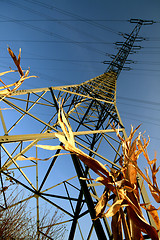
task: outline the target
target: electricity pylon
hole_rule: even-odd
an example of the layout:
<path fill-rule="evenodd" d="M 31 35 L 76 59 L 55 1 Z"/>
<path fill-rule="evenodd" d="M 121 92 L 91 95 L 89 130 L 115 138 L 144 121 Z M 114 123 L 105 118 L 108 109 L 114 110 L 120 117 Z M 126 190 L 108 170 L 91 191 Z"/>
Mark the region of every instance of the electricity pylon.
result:
<path fill-rule="evenodd" d="M 120 47 L 119 51 L 110 64 L 104 74 L 100 75 L 81 84 L 77 84 L 58 87 L 51 87 L 23 90 L 17 90 L 10 95 L 5 97 L 1 94 L 1 109 L 8 107 L 12 109 L 11 119 L 8 111 L 0 111 L 0 115 L 2 126 L 5 133 L 0 135 L 1 153 L 1 184 L 3 189 L 5 184 L 4 181 L 5 177 L 15 183 L 13 187 L 18 184 L 20 189 L 23 188 L 31 195 L 24 197 L 24 201 L 31 201 L 31 205 L 36 201 L 37 211 L 37 236 L 44 235 L 43 230 L 39 225 L 40 218 L 40 214 L 39 210 L 43 204 L 45 202 L 54 208 L 57 208 L 64 213 L 64 221 L 67 225 L 69 230 L 68 239 L 80 239 L 79 235 L 84 239 L 91 239 L 93 235 L 100 239 L 112 239 L 112 234 L 110 229 L 110 225 L 106 219 L 98 220 L 93 220 L 95 217 L 94 207 L 103 191 L 102 186 L 93 187 L 91 183 L 80 179 L 89 176 L 94 178 L 94 174 L 87 167 L 83 165 L 75 155 L 65 154 L 60 150 L 53 151 L 53 157 L 49 158 L 49 153 L 44 150 L 36 148 L 36 144 L 55 145 L 59 144 L 54 133 L 61 131 L 57 119 L 58 103 L 63 98 L 63 108 L 72 127 L 75 138 L 76 145 L 89 155 L 97 159 L 104 164 L 108 164 L 112 167 L 119 168 L 118 161 L 121 155 L 121 143 L 116 134 L 111 127 L 113 123 L 116 129 L 118 127 L 122 137 L 126 138 L 125 128 L 121 120 L 116 104 L 116 84 L 118 76 L 123 68 L 129 54 L 134 49 L 134 43 L 138 37 L 139 30 L 143 25 L 152 24 L 152 21 L 146 21 L 133 19 L 129 22 L 136 23 L 135 27 L 130 35 L 123 35 L 126 39 L 124 43 L 117 43 Z M 148 197 L 144 187 L 142 187 L 142 193 L 144 201 L 148 203 Z M 7 200 L 6 193 L 3 193 L 4 202 L 0 205 L 7 209 Z M 25 160 L 25 158 L 35 156 L 35 160 Z M 152 222 L 151 215 L 148 219 Z"/>

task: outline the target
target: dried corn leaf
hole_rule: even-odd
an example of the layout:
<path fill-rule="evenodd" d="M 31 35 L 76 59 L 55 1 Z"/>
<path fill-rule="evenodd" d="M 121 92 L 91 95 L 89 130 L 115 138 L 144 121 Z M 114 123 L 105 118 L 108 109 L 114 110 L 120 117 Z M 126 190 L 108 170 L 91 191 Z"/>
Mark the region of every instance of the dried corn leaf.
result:
<path fill-rule="evenodd" d="M 104 177 L 99 177 L 94 181 L 99 182 L 106 186 L 106 189 L 108 189 L 114 193 L 116 196 L 117 194 L 116 188 L 112 181 L 109 180 L 111 179 Z"/>
<path fill-rule="evenodd" d="M 124 140 L 121 136 L 119 132 L 119 127 L 117 130 L 114 125 L 115 124 L 111 125 L 112 129 L 114 129 L 114 130 L 121 141 L 124 142 Z"/>
<path fill-rule="evenodd" d="M 128 207 L 127 210 L 127 216 L 128 224 L 130 231 L 131 239 L 135 240 L 140 239 L 144 239 L 142 236 L 141 229 L 140 227 L 136 225 L 132 216 L 132 211 L 133 211 L 132 209 Z"/>
<path fill-rule="evenodd" d="M 117 200 L 115 203 L 112 204 L 112 205 L 107 211 L 104 215 L 106 217 L 111 217 L 115 215 L 120 209 L 123 205 L 122 204 L 124 200 L 122 199 Z"/>
<path fill-rule="evenodd" d="M 14 62 L 17 67 L 18 71 L 22 77 L 24 74 L 20 65 L 20 61 L 21 49 L 19 51 L 18 61 L 17 58 L 11 49 L 8 47 L 8 51 Z"/>
<path fill-rule="evenodd" d="M 160 190 L 154 186 L 148 185 L 151 193 L 153 197 L 157 203 L 160 203 Z"/>
<path fill-rule="evenodd" d="M 158 186 L 157 181 L 156 175 L 159 170 L 160 167 L 156 168 L 156 163 L 157 159 L 156 158 L 156 154 L 155 157 L 151 162 L 148 157 L 148 163 L 150 167 L 152 175 L 153 184 L 152 184 L 150 179 L 149 176 L 148 172 L 148 168 L 144 169 L 146 170 L 146 174 L 148 182 L 148 185 L 151 193 L 153 197 L 157 203 L 160 203 L 160 190 Z"/>
<path fill-rule="evenodd" d="M 156 168 L 156 163 L 153 163 L 152 174 L 153 185 L 157 187 L 158 189 L 157 178 L 156 180 L 156 175 L 159 170 L 160 167 Z"/>
<path fill-rule="evenodd" d="M 35 161 L 36 160 L 40 160 L 40 159 L 33 157 L 29 157 L 27 158 L 23 156 L 19 156 L 15 159 L 18 160 L 22 161 L 25 160 L 31 160 Z"/>
<path fill-rule="evenodd" d="M 112 175 L 104 166 L 103 164 L 91 157 L 86 154 L 83 153 L 83 152 L 76 148 L 76 150 L 72 152 L 74 153 L 78 156 L 80 160 L 90 168 L 96 173 L 100 176 L 104 176 L 110 179 L 111 182 L 113 177 Z"/>
<path fill-rule="evenodd" d="M 158 231 L 159 229 L 160 231 L 160 221 L 159 216 L 157 211 L 158 209 L 159 211 L 160 207 L 157 209 L 153 206 L 151 204 L 147 207 L 146 207 L 143 205 L 142 207 L 151 214 L 153 219 L 156 225 Z"/>
<path fill-rule="evenodd" d="M 46 161 L 52 158 L 52 156 L 48 158 L 43 159 L 32 157 L 28 157 L 28 158 L 23 156 L 19 156 L 15 159 L 21 161 L 27 160 L 34 161 L 35 161 L 39 160 L 37 161 Z"/>
<path fill-rule="evenodd" d="M 136 187 L 135 184 L 131 184 L 130 181 L 129 181 L 126 179 L 121 179 L 123 180 L 116 181 L 115 184 L 118 188 L 122 188 L 128 191 L 133 191 L 135 188 Z"/>
<path fill-rule="evenodd" d="M 6 89 L 7 87 L 7 91 L 8 90 L 12 91 L 8 88 L 14 86 L 15 86 L 15 83 L 14 83 L 12 84 L 11 84 L 0 87 L 0 89 Z"/>
<path fill-rule="evenodd" d="M 73 132 L 65 116 L 64 109 L 63 111 L 62 105 L 58 104 L 60 105 L 58 115 L 58 120 L 62 129 L 62 130 L 70 144 L 75 147 L 75 144 Z"/>
<path fill-rule="evenodd" d="M 63 111 L 62 107 L 60 106 L 58 114 L 58 120 L 59 122 L 66 139 L 59 134 L 55 134 L 64 145 L 64 149 L 73 153 L 77 155 L 81 161 L 85 164 L 95 172 L 99 175 L 102 176 L 104 175 L 109 178 L 112 179 L 112 175 L 105 167 L 105 166 L 98 161 L 84 153 L 79 149 L 75 147 L 75 143 L 73 133 L 71 127 L 70 127 Z M 66 140 L 67 138 L 67 142 Z"/>
<path fill-rule="evenodd" d="M 147 235 L 151 237 L 151 239 L 156 240 L 158 240 L 159 239 L 156 229 L 147 223 L 147 222 L 143 216 L 141 211 L 140 209 L 140 205 L 138 201 L 136 205 L 131 201 L 129 197 L 124 194 L 122 196 L 120 192 L 119 191 L 119 195 L 126 200 L 126 204 L 130 205 L 129 206 L 128 208 L 130 213 L 129 215 L 132 220 L 137 227 L 143 231 L 143 232 L 149 234 Z"/>
<path fill-rule="evenodd" d="M 36 147 L 48 150 L 54 150 L 63 149 L 63 147 L 62 146 L 58 146 L 44 145 L 36 145 Z"/>
<path fill-rule="evenodd" d="M 10 70 L 8 71 L 2 72 L 1 71 L 0 76 L 2 76 L 8 73 L 15 72 L 15 70 Z M 1 79 L 1 81 L 2 81 L 2 80 Z M 3 82 L 3 84 L 4 84 L 4 83 Z"/>
<path fill-rule="evenodd" d="M 0 95 L 7 95 L 11 93 L 11 91 L 7 89 L 3 90 L 1 90 L 0 93 Z"/>
<path fill-rule="evenodd" d="M 105 167 L 105 166 L 98 161 L 84 153 L 79 149 L 75 147 L 75 144 L 73 144 L 73 133 L 71 133 L 72 130 L 68 124 L 67 126 L 70 130 L 70 134 L 69 134 L 65 125 L 65 124 L 67 120 L 66 119 L 65 123 L 64 123 L 61 118 L 60 123 L 61 127 L 63 128 L 64 134 L 68 140 L 67 142 L 61 134 L 58 135 L 57 133 L 56 135 L 59 139 L 64 145 L 64 149 L 73 153 L 77 155 L 81 161 L 94 171 L 99 175 L 102 176 L 103 174 L 107 177 L 110 177 L 112 180 L 112 175 Z M 65 120 L 65 116 L 63 114 L 63 120 Z M 61 109 L 60 110 L 61 112 Z M 60 113 L 59 114 L 60 116 Z"/>
<path fill-rule="evenodd" d="M 110 191 L 107 190 L 106 189 L 100 198 L 96 206 L 95 205 L 96 219 L 103 216 L 104 211 L 106 207 L 109 197 Z"/>
<path fill-rule="evenodd" d="M 64 119 L 62 120 L 62 111 L 63 112 L 61 108 L 61 106 L 59 107 L 58 116 L 58 121 L 63 132 L 65 136 L 68 141 L 70 140 L 70 137 L 66 126 L 67 122 L 66 118 L 63 116 Z M 64 121 L 63 120 L 66 119 L 65 120 L 65 124 Z"/>
<path fill-rule="evenodd" d="M 149 161 L 148 164 L 151 165 L 155 163 L 156 163 L 157 159 L 155 157 L 154 159 Z"/>
<path fill-rule="evenodd" d="M 119 212 L 117 212 L 112 218 L 111 226 L 112 230 L 113 238 L 115 240 L 123 240 L 123 236 L 122 232 L 123 234 L 122 228 L 122 224 L 121 217 Z"/>
<path fill-rule="evenodd" d="M 155 228 L 152 226 L 145 222 L 143 218 L 140 218 L 133 209 L 129 209 L 131 210 L 131 216 L 132 220 L 137 227 L 137 228 L 141 230 L 142 232 L 147 233 L 148 236 L 153 240 L 159 240 L 158 234 Z"/>
<path fill-rule="evenodd" d="M 20 66 L 21 53 L 21 47 L 19 50 L 18 60 L 17 61 Z"/>
<path fill-rule="evenodd" d="M 132 137 L 130 137 L 126 140 L 123 141 L 123 153 L 124 157 L 130 165 L 128 167 L 127 172 L 128 170 L 127 178 L 130 178 L 131 176 L 132 183 L 136 183 L 133 181 L 136 181 L 136 171 L 141 175 L 148 184 L 150 186 L 150 190 L 152 190 L 152 195 L 155 195 L 155 196 L 156 197 L 160 194 L 159 191 L 159 189 L 154 186 L 153 185 L 150 180 L 139 168 L 136 161 L 135 160 L 137 159 L 130 158 L 128 156 L 128 146 L 132 147 L 131 146 L 131 142 L 133 136 L 135 132 L 139 127 L 139 125 L 133 132 L 133 128 L 131 131 L 131 135 Z M 149 141 L 149 139 L 147 142 L 145 141 L 144 147 L 142 143 L 139 139 L 140 135 L 133 141 L 135 142 L 138 138 L 137 144 L 137 148 L 138 146 L 139 151 L 137 151 L 137 154 L 141 154 L 139 153 L 143 152 L 145 157 L 149 160 L 147 153 L 145 150 L 148 145 Z M 155 170 L 155 172 L 156 174 L 159 169 L 159 168 Z M 125 143 L 128 141 L 129 138 L 129 143 Z M 154 175 L 154 180 L 155 178 L 155 173 Z M 156 195 L 155 194 L 157 191 L 157 194 Z M 156 182 L 155 179 L 154 181 Z M 137 158 L 137 156 L 135 157 Z"/>
<path fill-rule="evenodd" d="M 146 152 L 146 148 L 148 145 L 150 140 L 146 141 L 148 142 L 144 144 L 140 141 L 142 140 L 138 140 L 138 141 L 137 145 L 139 149 L 143 152 L 144 156 L 147 160 L 149 162 L 150 161 L 148 155 L 147 150 Z"/>
<path fill-rule="evenodd" d="M 25 75 L 22 76 L 18 81 L 11 84 L 6 85 L 0 78 L 0 82 L 5 86 L 0 87 L 0 95 L 4 95 L 5 96 L 9 95 L 14 91 L 18 89 L 24 81 L 26 79 L 33 77 L 38 77 L 36 76 L 28 76 L 29 72 L 30 71 L 26 71 Z M 6 73 L 15 72 L 14 70 L 9 70 L 11 71 L 5 71 L 7 72 L 0 73 L 0 76 L 6 74 Z M 9 89 L 12 87 L 13 87 L 13 89 Z"/>

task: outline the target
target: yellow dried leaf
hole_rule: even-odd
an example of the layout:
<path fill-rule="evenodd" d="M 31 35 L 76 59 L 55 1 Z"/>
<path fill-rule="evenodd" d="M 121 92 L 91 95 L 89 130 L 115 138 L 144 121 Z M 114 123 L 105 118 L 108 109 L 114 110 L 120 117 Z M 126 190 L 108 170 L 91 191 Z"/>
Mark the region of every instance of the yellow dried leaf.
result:
<path fill-rule="evenodd" d="M 154 186 L 149 185 L 149 188 L 151 193 L 153 197 L 157 203 L 160 203 L 160 190 Z"/>
<path fill-rule="evenodd" d="M 28 70 L 24 73 L 26 74 L 22 77 L 25 78 L 28 76 L 29 72 L 29 70 Z M 35 76 L 33 77 L 38 77 L 36 76 Z"/>
<path fill-rule="evenodd" d="M 40 160 L 37 158 L 33 157 L 29 157 L 27 158 L 23 156 L 19 156 L 15 159 L 17 160 L 21 160 L 19 161 L 26 160 Z"/>
<path fill-rule="evenodd" d="M 155 157 L 153 160 L 149 160 L 148 164 L 151 165 L 155 163 L 156 163 L 157 159 Z"/>
<path fill-rule="evenodd" d="M 73 152 L 76 153 L 80 160 L 90 168 L 96 173 L 100 176 L 104 176 L 103 175 L 108 178 L 109 178 L 111 182 L 112 179 L 112 176 L 110 172 L 105 168 L 103 164 L 91 157 L 86 154 L 85 155 L 82 151 L 78 151 L 80 150 L 76 148 L 77 149 Z"/>
<path fill-rule="evenodd" d="M 67 141 L 64 135 L 57 133 L 55 133 L 55 138 L 56 136 L 59 140 L 61 142 L 65 145 L 67 142 Z"/>
<path fill-rule="evenodd" d="M 74 147 L 75 145 L 74 136 L 71 128 L 65 116 L 64 110 L 63 109 L 61 105 L 59 104 L 58 120 L 60 124 L 61 128 L 69 143 Z"/>
<path fill-rule="evenodd" d="M 6 90 L 2 90 L 0 91 L 0 95 L 5 95 L 10 93 L 11 91 L 10 92 L 7 88 Z"/>
<path fill-rule="evenodd" d="M 103 177 L 105 176 L 96 178 L 96 180 L 94 181 L 102 183 L 105 187 L 106 185 L 106 188 L 113 192 L 115 195 L 117 194 L 116 189 L 113 183 L 110 179 L 111 178 Z"/>
<path fill-rule="evenodd" d="M 128 192 L 132 192 L 135 188 L 133 190 L 133 188 L 128 186 L 124 186 L 123 189 L 124 189 Z"/>
<path fill-rule="evenodd" d="M 65 116 L 65 114 L 63 109 L 61 106 L 60 112 L 61 110 L 62 120 L 67 127 L 68 129 L 69 138 L 69 142 L 74 146 L 75 144 L 73 132 L 70 125 Z"/>
<path fill-rule="evenodd" d="M 62 146 L 58 146 L 44 145 L 36 145 L 36 147 L 37 147 L 48 150 L 54 150 L 63 149 L 63 147 Z"/>
<path fill-rule="evenodd" d="M 101 217 L 102 217 L 102 213 L 103 214 L 108 201 L 109 195 L 109 191 L 107 190 L 106 189 L 104 193 L 103 193 L 95 207 L 96 217 L 96 218 Z"/>
<path fill-rule="evenodd" d="M 122 205 L 123 199 L 119 199 L 121 200 L 118 200 L 114 203 L 112 205 L 107 211 L 104 215 L 106 217 L 111 217 L 115 215 L 120 209 Z"/>
<path fill-rule="evenodd" d="M 129 206 L 128 208 L 127 208 L 130 213 L 129 215 L 132 220 L 136 226 L 142 230 L 142 231 L 146 233 L 150 236 L 152 240 L 159 240 L 159 238 L 156 229 L 149 224 L 147 222 L 142 214 L 142 211 L 141 211 L 139 202 L 137 198 L 134 199 L 134 204 L 131 200 L 127 195 L 123 194 L 123 197 L 119 191 L 119 195 L 124 198 L 126 202 Z"/>
<path fill-rule="evenodd" d="M 15 159 L 21 161 L 27 160 L 32 161 L 34 161 L 38 160 L 39 161 L 46 161 L 52 158 L 52 157 L 47 158 L 43 159 L 41 159 L 33 157 L 28 157 L 28 158 L 23 156 L 19 156 Z"/>
<path fill-rule="evenodd" d="M 153 206 L 151 205 L 147 206 L 149 207 L 141 206 L 151 214 L 154 221 L 156 225 L 158 231 L 159 229 L 160 231 L 160 221 L 159 216 L 157 211 L 158 209 L 159 211 L 160 207 L 157 209 Z"/>
<path fill-rule="evenodd" d="M 8 73 L 15 72 L 15 70 L 11 70 L 3 72 L 2 73 L 1 71 L 0 76 L 4 75 Z"/>
<path fill-rule="evenodd" d="M 141 141 L 139 139 L 137 145 L 139 149 L 143 152 L 143 154 L 147 161 L 148 163 L 150 161 L 149 158 L 148 154 L 146 150 L 146 148 L 148 145 L 149 144 L 149 140 L 148 139 L 148 144 L 143 145 Z"/>

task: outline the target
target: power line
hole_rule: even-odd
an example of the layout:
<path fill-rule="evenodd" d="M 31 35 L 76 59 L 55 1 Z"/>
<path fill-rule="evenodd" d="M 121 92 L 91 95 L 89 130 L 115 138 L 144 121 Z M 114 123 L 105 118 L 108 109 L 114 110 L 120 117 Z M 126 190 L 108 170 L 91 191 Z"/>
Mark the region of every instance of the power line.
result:
<path fill-rule="evenodd" d="M 150 61 L 145 61 L 141 60 L 143 61 L 133 61 L 133 64 L 143 64 L 148 65 L 146 64 L 153 65 L 157 65 L 158 64 L 159 66 L 160 62 Z"/>
<path fill-rule="evenodd" d="M 138 103 L 143 103 L 147 104 L 160 106 L 160 103 L 151 101 L 148 101 L 140 99 L 131 98 L 119 96 L 117 96 L 117 99 L 121 99 L 129 101 L 140 102 Z"/>
<path fill-rule="evenodd" d="M 0 39 L 0 42 L 12 42 L 10 41 L 15 42 L 26 42 L 41 43 L 59 43 L 61 44 L 66 43 L 71 44 L 69 43 L 85 44 L 102 44 L 107 45 L 105 44 L 113 45 L 113 43 L 112 42 L 98 41 L 75 41 L 71 40 L 66 41 L 50 40 L 29 40 L 21 39 L 23 40 L 17 39 L 7 39 L 9 40 L 5 39 L 7 40 L 3 39 L 5 40 Z"/>
<path fill-rule="evenodd" d="M 128 117 L 127 115 L 127 118 L 125 114 L 125 119 L 128 119 L 140 122 L 141 121 L 139 119 Z M 159 124 L 155 124 L 151 122 L 145 121 L 141 122 L 141 123 L 145 124 L 149 124 L 153 125 L 160 126 Z M 155 137 L 150 135 L 151 140 L 153 138 L 159 140 L 160 140 L 160 138 Z M 123 115 L 122 113 L 121 116 Z"/>
<path fill-rule="evenodd" d="M 126 119 L 129 119 L 139 121 L 139 122 L 153 125 L 160 126 L 160 124 L 155 123 L 148 121 L 144 120 L 143 122 L 141 119 L 132 118 L 127 116 L 131 116 L 129 114 L 129 112 L 126 117 L 125 113 L 122 113 L 121 111 L 121 116 L 124 115 Z M 133 113 L 133 115 L 134 115 L 134 114 Z"/>
<path fill-rule="evenodd" d="M 23 59 L 26 59 L 40 61 L 50 61 L 65 62 L 71 62 L 75 63 L 73 62 L 82 63 L 98 63 L 102 64 L 100 63 L 103 63 L 97 60 L 85 60 L 69 59 L 62 59 L 54 58 L 38 57 L 23 57 Z M 140 71 L 155 72 L 160 72 L 160 70 L 158 69 L 150 69 L 146 68 L 148 69 L 136 68 L 131 68 L 128 70 Z M 0 57 L 0 58 L 4 58 L 2 59 L 7 58 L 7 59 L 10 57 Z"/>
<path fill-rule="evenodd" d="M 45 60 L 49 61 L 53 61 L 68 62 L 80 62 L 80 63 L 84 62 L 84 63 L 88 62 L 91 63 L 89 62 L 96 63 L 101 63 L 99 61 L 89 60 L 80 60 L 74 59 L 76 60 L 72 59 L 62 59 L 50 58 L 46 58 L 40 57 L 42 58 L 30 57 L 23 57 L 23 59 L 36 60 L 37 61 L 38 60 L 42 60 L 47 61 Z M 3 58 L 7 58 L 7 59 L 11 57 L 0 57 L 0 58 L 5 59 Z"/>
<path fill-rule="evenodd" d="M 160 38 L 158 37 L 150 37 L 145 40 L 147 41 L 160 41 Z"/>
<path fill-rule="evenodd" d="M 137 52 L 135 53 L 142 54 L 160 54 L 160 52 L 156 51 L 141 51 L 143 52 L 139 51 L 141 52 Z"/>
<path fill-rule="evenodd" d="M 138 104 L 139 105 L 128 103 L 125 102 L 125 103 L 118 101 L 117 102 L 118 104 L 132 106 L 138 108 L 148 109 L 156 111 L 160 111 L 160 107 L 159 109 L 157 109 L 147 106 L 141 106 Z"/>
<path fill-rule="evenodd" d="M 38 57 L 23 57 L 23 59 L 35 60 L 38 61 L 36 60 L 41 61 L 51 61 L 66 62 L 73 62 L 88 63 L 103 63 L 97 60 L 81 60 L 77 59 L 79 60 L 75 59 L 62 59 L 54 58 Z M 146 69 L 130 68 L 130 70 L 145 71 L 150 71 L 159 72 L 160 70 L 158 69 L 148 69 L 148 68 Z M 4 58 L 2 59 L 7 58 L 7 59 L 10 57 L 0 57 L 0 58 Z"/>
<path fill-rule="evenodd" d="M 136 68 L 131 68 L 130 70 L 142 71 L 153 72 L 160 72 L 160 69 L 150 69 L 146 68 L 148 69 Z"/>
<path fill-rule="evenodd" d="M 149 115 L 148 117 L 143 115 L 132 113 L 130 113 L 122 111 L 121 112 L 129 116 L 132 115 L 140 118 L 140 121 L 142 117 L 143 118 L 148 119 L 160 122 L 160 119 L 157 119 L 152 117 L 152 119 Z M 160 127 L 160 124 L 159 125 Z"/>
<path fill-rule="evenodd" d="M 17 6 L 17 2 L 15 2 L 12 0 L 8 0 L 7 3 L 8 3 L 15 6 L 25 10 L 29 12 L 31 12 L 37 15 L 43 16 L 48 20 L 50 20 L 50 17 L 42 12 L 40 12 L 34 9 L 33 11 L 33 9 L 23 5 L 24 4 L 20 4 L 20 2 Z M 91 37 L 90 34 L 86 33 L 85 34 L 82 30 L 78 30 L 76 25 L 76 27 L 74 27 L 64 22 L 57 22 L 60 24 L 72 30 L 80 32 Z M 95 26 L 100 28 L 104 30 L 104 29 L 107 30 L 108 28 L 108 31 L 112 31 L 112 32 L 114 31 L 109 28 L 103 25 L 96 23 L 91 22 L 89 21 L 88 23 Z M 71 16 L 78 16 L 78 19 L 82 19 L 86 24 L 87 22 L 87 20 L 77 15 L 70 13 L 68 14 Z M 35 4 L 36 2 L 36 6 L 39 5 L 43 4 L 42 3 L 38 1 L 27 1 Z M 66 11 L 61 10 L 61 11 L 57 9 L 59 8 L 54 7 L 54 11 L 56 8 L 56 11 L 63 12 L 65 13 L 62 13 L 66 15 Z M 45 5 L 44 3 L 43 5 Z"/>
<path fill-rule="evenodd" d="M 54 10 L 62 14 L 73 17 L 74 18 L 80 20 L 80 19 L 86 23 L 93 25 L 101 29 L 109 31 L 116 34 L 121 35 L 121 33 L 117 31 L 116 31 L 111 28 L 95 22 L 93 21 L 89 21 L 85 18 L 82 18 L 82 17 L 78 15 L 65 10 L 63 10 L 52 5 L 42 3 L 41 1 L 33 0 L 35 1 L 31 0 L 28 0 L 28 2 L 30 2 L 37 5 L 37 4 L 42 6 L 51 10 Z"/>
<path fill-rule="evenodd" d="M 12 19 L 12 18 L 1 15 L 0 16 L 0 17 L 6 19 L 10 19 L 14 22 L 18 24 L 22 25 L 29 28 L 40 32 L 46 34 L 50 36 L 53 36 L 65 41 L 66 42 L 71 42 L 71 40 L 73 45 L 74 44 L 89 50 L 96 52 L 100 54 L 105 55 L 105 52 L 102 51 L 97 49 L 90 46 L 87 46 L 81 45 L 76 41 L 74 41 L 70 39 L 66 37 L 64 37 L 58 34 L 52 32 L 45 29 L 44 29 L 37 27 L 25 22 L 18 22 L 14 20 L 16 19 Z"/>
<path fill-rule="evenodd" d="M 143 50 L 144 48 L 147 49 L 145 48 L 150 49 L 158 49 L 156 48 L 160 49 L 160 47 L 155 47 L 157 46 L 152 47 L 146 46 L 148 47 L 141 47 Z"/>
<path fill-rule="evenodd" d="M 26 26 L 26 25 L 32 29 L 37 30 L 46 34 L 55 36 L 61 39 L 63 41 L 54 41 L 52 42 L 59 43 L 69 43 L 76 44 L 80 46 L 91 50 L 104 55 L 104 52 L 94 48 L 90 46 L 82 46 L 82 44 L 110 44 L 112 43 L 107 43 L 103 42 L 103 43 L 99 41 L 95 43 L 90 41 L 91 42 L 81 42 L 70 40 L 69 39 L 58 34 L 53 33 L 32 25 L 25 22 L 23 22 L 24 25 Z M 39 1 L 35 1 L 29 0 L 29 2 L 38 4 L 49 9 L 54 10 L 55 10 L 68 16 L 71 16 L 77 19 L 73 19 L 75 20 L 81 20 L 86 22 L 89 23 L 88 19 L 86 19 L 74 14 L 63 10 L 55 7 L 51 5 L 45 4 Z M 39 15 L 42 15 L 42 13 L 36 10 L 34 10 L 21 4 L 20 5 L 11 0 L 8 0 L 9 3 L 13 5 L 15 5 L 24 9 L 32 12 Z M 80 33 L 87 34 L 83 32 L 79 30 L 78 30 L 67 24 L 63 23 L 64 26 L 69 28 Z M 49 15 L 47 15 L 43 13 L 43 16 L 47 18 L 47 20 L 50 20 L 48 16 Z M 18 21 L 12 18 L 12 22 L 19 23 L 21 23 Z M 157 54 L 157 52 L 145 52 L 145 54 L 150 54 L 154 53 Z M 141 70 L 139 69 L 134 69 L 137 70 Z M 51 42 L 53 41 L 49 41 L 47 42 Z M 89 21 L 92 22 L 94 21 Z M 54 20 L 53 18 L 52 20 Z M 56 18 L 55 20 L 57 20 Z M 21 22 L 22 24 L 22 20 Z M 33 40 L 32 42 L 34 42 Z M 39 40 L 38 42 L 40 42 Z M 148 69 L 147 71 L 149 71 Z M 90 37 L 90 34 L 89 35 Z"/>
<path fill-rule="evenodd" d="M 16 19 L 12 19 L 8 17 L 2 16 L 2 15 L 0 16 L 6 20 L 12 20 L 12 22 L 23 25 L 30 28 L 43 33 L 52 36 L 54 36 L 62 40 L 71 42 L 71 39 L 64 37 L 60 35 L 39 27 L 34 26 L 26 22 L 18 21 Z M 22 4 L 16 4 L 18 3 L 11 0 L 9 0 L 6 2 L 20 8 L 38 15 L 43 16 L 48 19 L 49 19 L 48 15 L 45 14 L 34 9 L 27 7 Z M 64 26 L 72 30 L 77 31 L 82 34 L 84 34 L 92 38 L 92 39 L 96 37 L 93 37 L 89 34 L 77 29 L 77 27 L 74 27 L 69 25 L 65 23 L 60 23 Z M 89 46 L 81 46 L 81 47 L 89 49 L 96 52 L 100 54 L 105 54 L 105 53 L 99 50 Z M 72 40 L 72 43 L 78 45 L 80 44 Z"/>
<path fill-rule="evenodd" d="M 86 18 L 82 19 L 54 19 L 50 18 L 52 19 L 18 19 L 15 21 L 31 22 L 60 22 L 58 21 L 65 22 L 86 22 L 84 21 L 93 22 L 127 22 L 127 20 L 117 20 L 109 19 L 111 20 L 107 19 L 87 19 L 89 18 L 85 19 Z M 0 22 L 12 22 L 12 20 L 0 20 Z"/>

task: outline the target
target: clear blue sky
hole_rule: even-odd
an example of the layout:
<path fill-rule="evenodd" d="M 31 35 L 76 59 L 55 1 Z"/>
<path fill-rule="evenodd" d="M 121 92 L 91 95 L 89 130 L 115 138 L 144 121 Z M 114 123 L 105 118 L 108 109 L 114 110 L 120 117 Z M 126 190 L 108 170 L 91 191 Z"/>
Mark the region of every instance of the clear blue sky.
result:
<path fill-rule="evenodd" d="M 22 57 L 21 64 L 24 70 L 30 67 L 31 73 L 40 77 L 38 79 L 26 80 L 20 89 L 25 89 L 64 85 L 80 83 L 103 73 L 108 67 L 101 62 L 110 60 L 109 54 L 116 54 L 118 51 L 113 43 L 124 40 L 120 33 L 130 33 L 135 25 L 126 21 L 132 18 L 140 18 L 146 20 L 153 20 L 157 22 L 150 26 L 142 26 L 139 36 L 143 37 L 147 40 L 136 44 L 141 45 L 142 49 L 135 54 L 130 55 L 128 59 L 132 60 L 136 63 L 128 65 L 133 69 L 129 71 L 122 71 L 118 79 L 117 90 L 117 106 L 128 135 L 130 129 L 130 125 L 137 126 L 142 123 L 140 131 L 142 132 L 146 130 L 146 134 L 151 137 L 149 152 L 152 160 L 155 151 L 157 151 L 158 163 L 160 163 L 160 63 L 160 0 L 136 0 L 132 1 L 124 0 L 121 1 L 117 0 L 110 1 L 102 0 L 83 0 L 79 1 L 73 0 L 23 0 L 19 1 L 13 0 L 0 0 L 0 57 L 1 61 L 0 66 L 0 72 L 7 70 L 10 67 L 14 68 L 14 65 L 7 51 L 7 44 L 17 54 L 20 47 L 22 50 Z M 8 81 L 12 82 L 12 78 Z"/>

